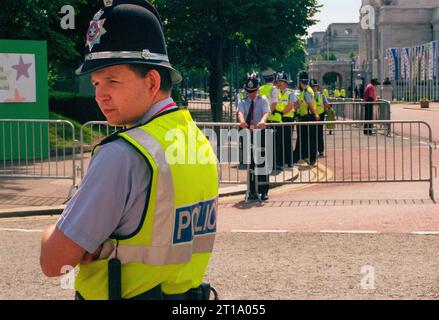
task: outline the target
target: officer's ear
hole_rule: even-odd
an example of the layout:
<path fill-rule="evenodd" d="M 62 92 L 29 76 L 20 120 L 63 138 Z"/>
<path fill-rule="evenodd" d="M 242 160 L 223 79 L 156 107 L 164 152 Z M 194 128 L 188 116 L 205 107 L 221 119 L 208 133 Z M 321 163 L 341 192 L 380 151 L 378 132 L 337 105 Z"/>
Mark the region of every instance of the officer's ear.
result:
<path fill-rule="evenodd" d="M 147 86 L 147 90 L 154 96 L 160 91 L 161 85 L 161 77 L 160 73 L 157 70 L 153 69 L 146 74 L 144 78 L 145 84 Z"/>

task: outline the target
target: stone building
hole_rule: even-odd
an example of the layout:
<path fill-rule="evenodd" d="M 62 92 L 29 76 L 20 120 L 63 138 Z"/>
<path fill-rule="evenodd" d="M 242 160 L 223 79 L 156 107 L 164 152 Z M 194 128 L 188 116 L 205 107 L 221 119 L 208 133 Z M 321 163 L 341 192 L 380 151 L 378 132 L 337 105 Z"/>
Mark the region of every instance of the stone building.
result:
<path fill-rule="evenodd" d="M 326 31 L 320 32 L 314 32 L 308 40 L 307 46 L 307 50 L 310 57 L 316 55 L 324 55 L 328 53 L 334 53 L 338 59 L 348 59 L 351 52 L 358 52 L 359 27 L 358 23 L 334 23 L 329 25 Z"/>
<path fill-rule="evenodd" d="M 424 44 L 435 40 L 439 40 L 439 0 L 362 0 L 362 8 L 367 5 L 374 8 L 374 17 L 371 24 L 364 28 L 360 21 L 359 44 L 359 65 L 366 82 L 373 78 L 377 78 L 381 81 L 385 79 L 386 74 L 385 67 L 386 66 L 385 55 L 386 49 L 391 48 L 411 47 Z M 360 20 L 368 20 L 364 16 L 369 14 L 364 12 L 362 15 L 360 12 Z"/>

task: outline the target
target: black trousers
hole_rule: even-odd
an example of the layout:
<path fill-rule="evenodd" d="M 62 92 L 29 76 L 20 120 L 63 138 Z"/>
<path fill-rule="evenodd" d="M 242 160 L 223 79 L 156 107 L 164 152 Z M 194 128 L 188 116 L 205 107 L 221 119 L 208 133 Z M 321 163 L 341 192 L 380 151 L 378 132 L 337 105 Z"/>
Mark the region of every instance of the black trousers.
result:
<path fill-rule="evenodd" d="M 365 119 L 363 119 L 367 121 L 369 120 L 373 120 L 373 104 L 366 104 L 365 107 Z M 364 134 L 367 135 L 372 133 L 373 125 L 371 124 L 364 124 Z"/>
<path fill-rule="evenodd" d="M 287 165 L 292 165 L 292 139 L 294 130 L 294 126 L 284 126 L 283 129 L 284 143 L 283 147 L 283 152 L 285 157 L 284 160 L 284 164 Z M 283 117 L 283 123 L 292 123 L 294 122 L 294 118 L 287 117 Z"/>
<path fill-rule="evenodd" d="M 318 125 L 317 128 L 318 152 L 321 154 L 323 154 L 325 150 L 324 141 L 324 126 L 322 125 Z M 326 118 L 326 113 L 322 113 L 320 116 L 320 122 L 324 122 Z"/>
<path fill-rule="evenodd" d="M 273 162 L 276 166 L 283 166 L 284 162 L 283 141 L 284 137 L 283 136 L 283 128 L 279 126 L 275 126 L 277 127 L 269 127 L 269 128 L 274 130 L 273 146 L 274 148 L 275 154 L 274 152 L 275 158 Z M 280 123 L 278 122 L 268 121 L 268 123 Z"/>
<path fill-rule="evenodd" d="M 254 154 L 255 154 L 252 150 L 251 155 L 251 159 L 250 170 L 251 168 L 250 177 L 250 193 L 254 194 L 259 193 L 259 194 L 264 193 L 268 193 L 269 189 L 269 178 L 268 174 L 260 174 L 256 176 L 255 168 L 261 168 L 261 170 L 267 170 L 263 168 L 265 167 L 266 161 L 263 162 L 257 165 L 255 163 Z M 266 157 L 265 144 L 265 130 L 257 130 L 261 133 L 260 144 L 259 146 L 257 140 L 256 142 L 253 133 L 252 135 L 251 142 L 254 148 L 258 148 L 259 152 L 258 153 L 262 157 Z"/>
<path fill-rule="evenodd" d="M 308 159 L 310 164 L 315 164 L 317 157 L 317 125 L 303 125 L 298 127 L 298 136 L 296 141 L 296 145 L 293 154 L 293 162 L 296 163 L 300 160 Z M 300 122 L 312 122 L 316 121 L 314 115 L 309 115 L 301 117 Z"/>

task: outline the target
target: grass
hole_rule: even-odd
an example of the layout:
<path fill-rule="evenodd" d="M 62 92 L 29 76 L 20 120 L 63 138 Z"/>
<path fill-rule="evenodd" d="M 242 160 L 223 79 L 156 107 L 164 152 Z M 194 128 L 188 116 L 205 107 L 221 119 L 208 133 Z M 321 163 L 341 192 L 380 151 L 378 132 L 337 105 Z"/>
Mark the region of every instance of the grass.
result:
<path fill-rule="evenodd" d="M 50 145 L 59 148 L 73 148 L 72 134 L 71 126 L 61 125 L 57 125 L 51 124 L 49 131 L 50 141 Z M 85 145 L 91 145 L 96 143 L 106 136 L 107 136 L 107 132 L 102 132 L 96 127 L 85 126 L 83 130 L 83 139 Z M 80 140 L 80 133 L 82 125 L 78 122 L 74 120 L 53 112 L 50 112 L 49 116 L 50 120 L 62 120 L 69 121 L 74 126 L 75 132 L 75 140 Z"/>

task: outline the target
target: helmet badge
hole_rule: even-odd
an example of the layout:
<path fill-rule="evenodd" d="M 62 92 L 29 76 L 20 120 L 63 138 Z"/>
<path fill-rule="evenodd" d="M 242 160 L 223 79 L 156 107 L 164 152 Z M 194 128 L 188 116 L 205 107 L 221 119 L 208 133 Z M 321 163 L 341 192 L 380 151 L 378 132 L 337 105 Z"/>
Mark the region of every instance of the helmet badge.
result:
<path fill-rule="evenodd" d="M 104 25 L 106 19 L 104 19 L 100 20 L 100 19 L 104 12 L 103 10 L 100 10 L 94 17 L 89 26 L 86 37 L 87 38 L 86 45 L 87 46 L 89 46 L 89 51 L 91 52 L 93 48 L 93 46 L 100 43 L 100 39 L 102 35 L 103 35 L 107 32 L 106 31 L 103 26 L 103 23 Z"/>

